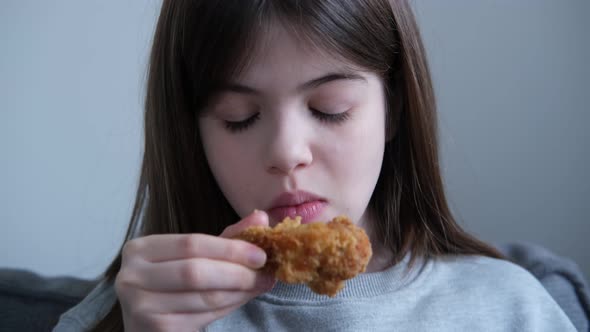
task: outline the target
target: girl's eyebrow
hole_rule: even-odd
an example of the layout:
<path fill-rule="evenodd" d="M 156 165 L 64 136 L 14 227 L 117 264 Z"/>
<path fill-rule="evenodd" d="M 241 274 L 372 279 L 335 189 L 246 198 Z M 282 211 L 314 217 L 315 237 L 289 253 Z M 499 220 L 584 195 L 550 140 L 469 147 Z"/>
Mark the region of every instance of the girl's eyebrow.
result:
<path fill-rule="evenodd" d="M 301 92 L 315 88 L 323 84 L 334 81 L 339 80 L 353 80 L 358 81 L 367 82 L 366 78 L 358 74 L 351 72 L 336 72 L 332 73 L 329 73 L 323 76 L 313 79 L 298 86 L 296 90 L 299 92 Z M 244 94 L 259 95 L 263 94 L 260 91 L 248 86 L 236 83 L 230 83 L 222 86 L 218 91 L 219 93 L 225 92 L 231 92 Z"/>

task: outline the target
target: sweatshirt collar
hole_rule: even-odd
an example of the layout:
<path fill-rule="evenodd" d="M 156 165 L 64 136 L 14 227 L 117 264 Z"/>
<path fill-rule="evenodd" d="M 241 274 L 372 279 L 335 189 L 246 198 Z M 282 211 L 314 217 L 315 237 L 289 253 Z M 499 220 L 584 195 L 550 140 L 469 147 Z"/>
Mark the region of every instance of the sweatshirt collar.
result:
<path fill-rule="evenodd" d="M 411 269 L 409 267 L 409 262 L 411 254 L 408 254 L 398 263 L 382 271 L 369 273 L 362 273 L 351 279 L 345 281 L 345 286 L 336 296 L 331 298 L 325 295 L 316 294 L 308 287 L 304 284 L 287 284 L 279 281 L 271 291 L 257 297 L 258 300 L 274 302 L 278 301 L 282 302 L 289 301 L 299 302 L 303 301 L 310 302 L 329 302 L 354 298 L 373 297 L 388 293 L 394 292 L 409 285 L 428 268 L 428 264 L 424 264 L 424 259 L 417 258 L 415 263 Z"/>

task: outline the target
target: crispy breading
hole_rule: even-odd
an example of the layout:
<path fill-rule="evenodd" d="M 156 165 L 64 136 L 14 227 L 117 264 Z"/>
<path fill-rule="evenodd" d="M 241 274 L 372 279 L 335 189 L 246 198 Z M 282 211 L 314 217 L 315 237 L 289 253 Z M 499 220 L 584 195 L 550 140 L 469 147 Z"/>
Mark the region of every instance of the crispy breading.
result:
<path fill-rule="evenodd" d="M 314 292 L 334 297 L 344 286 L 344 280 L 349 279 L 364 271 L 372 254 L 371 244 L 364 230 L 356 226 L 346 217 L 340 216 L 327 223 L 317 222 L 302 225 L 300 216 L 293 219 L 287 217 L 273 228 L 260 226 L 252 226 L 240 233 L 237 238 L 250 242 L 265 250 L 267 257 L 267 262 L 263 269 L 274 274 L 277 279 L 287 283 L 306 283 Z"/>

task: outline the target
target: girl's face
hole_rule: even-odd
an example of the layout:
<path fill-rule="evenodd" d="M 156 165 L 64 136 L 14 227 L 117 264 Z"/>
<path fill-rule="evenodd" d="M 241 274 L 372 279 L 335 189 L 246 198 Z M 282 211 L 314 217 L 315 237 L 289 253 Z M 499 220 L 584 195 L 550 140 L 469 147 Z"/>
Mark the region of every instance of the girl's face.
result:
<path fill-rule="evenodd" d="M 380 172 L 385 144 L 385 104 L 383 84 L 376 74 L 350 69 L 353 64 L 337 61 L 323 53 L 305 51 L 296 39 L 279 26 L 274 26 L 262 37 L 252 60 L 239 77 L 228 85 L 214 99 L 199 120 L 204 150 L 214 177 L 228 201 L 240 216 L 244 217 L 256 209 L 268 211 L 272 226 L 287 216 L 302 216 L 302 222 L 327 221 L 338 215 L 346 215 L 357 224 L 366 225 L 368 215 L 366 210 Z"/>

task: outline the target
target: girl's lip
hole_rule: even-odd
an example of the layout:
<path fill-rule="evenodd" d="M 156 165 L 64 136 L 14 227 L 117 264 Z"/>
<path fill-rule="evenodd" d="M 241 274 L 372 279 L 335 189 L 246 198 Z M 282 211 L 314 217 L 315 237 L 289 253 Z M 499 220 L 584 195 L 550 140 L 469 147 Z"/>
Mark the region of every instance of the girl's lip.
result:
<path fill-rule="evenodd" d="M 297 216 L 301 216 L 301 221 L 303 224 L 318 221 L 316 218 L 322 213 L 327 204 L 325 201 L 319 200 L 312 200 L 297 204 L 289 205 L 272 208 L 267 211 L 271 219 L 277 223 L 282 221 L 284 218 L 289 217 L 293 218 Z"/>
<path fill-rule="evenodd" d="M 302 223 L 307 223 L 315 221 L 323 211 L 328 204 L 326 199 L 323 198 L 311 193 L 298 190 L 300 191 L 285 192 L 276 197 L 273 201 L 270 207 L 266 209 L 272 220 L 276 223 L 281 222 L 284 218 L 289 217 L 293 218 L 300 215 Z"/>
<path fill-rule="evenodd" d="M 268 210 L 276 208 L 285 207 L 291 207 L 303 204 L 304 203 L 314 201 L 326 201 L 326 199 L 305 191 L 295 191 L 291 192 L 284 192 L 275 198 L 268 209 Z"/>

